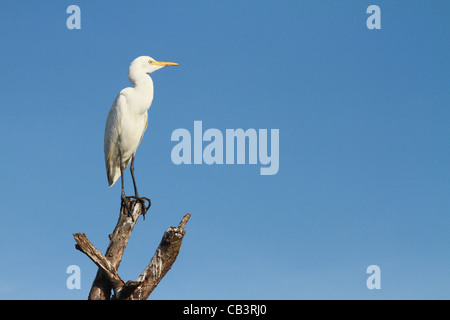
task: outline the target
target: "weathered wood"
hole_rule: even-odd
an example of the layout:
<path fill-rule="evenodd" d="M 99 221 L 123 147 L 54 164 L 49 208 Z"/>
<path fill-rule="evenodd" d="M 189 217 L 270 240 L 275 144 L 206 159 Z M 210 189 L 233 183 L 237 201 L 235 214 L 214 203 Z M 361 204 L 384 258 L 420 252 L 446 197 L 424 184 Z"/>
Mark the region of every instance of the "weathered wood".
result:
<path fill-rule="evenodd" d="M 115 293 L 119 292 L 124 287 L 125 283 L 120 277 L 117 273 L 117 271 L 101 252 L 97 249 L 92 244 L 84 233 L 77 233 L 73 235 L 77 243 L 76 248 L 87 255 L 103 272 L 109 280 L 112 286 Z"/>
<path fill-rule="evenodd" d="M 89 300 L 129 299 L 138 300 L 146 300 L 156 286 L 170 269 L 177 258 L 185 232 L 184 228 L 191 215 L 189 213 L 184 216 L 178 227 L 171 227 L 165 231 L 161 242 L 150 262 L 136 281 L 129 281 L 125 283 L 120 277 L 117 272 L 125 249 L 132 231 L 138 220 L 139 216 L 145 214 L 148 208 L 144 208 L 141 202 L 134 200 L 130 200 L 132 210 L 130 214 L 124 206 L 121 207 L 119 218 L 113 233 L 109 235 L 110 243 L 104 255 L 89 241 L 85 234 L 81 233 L 73 234 L 77 243 L 76 248 L 86 254 L 99 268 L 96 276 L 93 282 L 89 295 Z M 111 296 L 111 290 L 115 292 Z"/>
<path fill-rule="evenodd" d="M 105 256 L 110 262 L 113 267 L 118 270 L 125 249 L 128 243 L 129 238 L 134 227 L 137 222 L 139 217 L 143 211 L 142 205 L 135 200 L 131 200 L 132 211 L 130 215 L 125 206 L 121 206 L 119 218 L 116 226 L 112 234 L 109 235 L 110 242 L 105 254 Z M 107 276 L 104 274 L 102 269 L 99 269 L 92 285 L 89 295 L 89 300 L 110 300 L 111 294 L 112 286 Z"/>
<path fill-rule="evenodd" d="M 183 218 L 178 227 L 171 227 L 166 230 L 160 243 L 153 257 L 147 266 L 138 278 L 136 282 L 140 283 L 134 292 L 130 295 L 130 299 L 139 300 L 146 300 L 165 275 L 171 268 L 179 253 L 185 232 L 184 228 L 191 215 L 188 213 Z"/>

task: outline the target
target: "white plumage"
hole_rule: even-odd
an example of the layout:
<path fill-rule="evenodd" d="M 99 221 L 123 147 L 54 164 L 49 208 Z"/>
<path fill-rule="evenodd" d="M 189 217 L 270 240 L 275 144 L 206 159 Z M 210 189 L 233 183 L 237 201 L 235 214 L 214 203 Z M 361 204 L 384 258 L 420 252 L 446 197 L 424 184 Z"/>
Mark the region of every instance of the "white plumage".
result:
<path fill-rule="evenodd" d="M 135 192 L 135 196 L 139 198 L 134 177 L 134 159 L 136 151 L 141 141 L 148 122 L 148 109 L 150 108 L 153 98 L 153 82 L 151 78 L 148 74 L 166 66 L 173 66 L 179 64 L 170 62 L 159 62 L 148 56 L 142 56 L 137 58 L 131 63 L 128 76 L 130 81 L 134 86 L 123 89 L 118 95 L 115 100 L 108 115 L 105 129 L 104 144 L 104 150 L 107 175 L 109 186 L 113 185 L 122 176 L 122 197 L 125 197 L 123 186 L 123 172 L 127 166 L 131 163 L 130 170 L 132 175 Z"/>

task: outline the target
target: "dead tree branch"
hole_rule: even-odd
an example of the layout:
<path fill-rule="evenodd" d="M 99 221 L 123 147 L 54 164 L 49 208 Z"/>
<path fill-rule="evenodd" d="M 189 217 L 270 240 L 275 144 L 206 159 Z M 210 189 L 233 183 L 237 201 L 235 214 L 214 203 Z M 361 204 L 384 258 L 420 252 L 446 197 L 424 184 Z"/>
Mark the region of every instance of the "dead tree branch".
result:
<path fill-rule="evenodd" d="M 86 254 L 99 268 L 91 288 L 89 295 L 89 300 L 129 299 L 138 300 L 146 300 L 156 286 L 172 266 L 176 259 L 180 250 L 182 240 L 185 234 L 184 228 L 190 217 L 189 213 L 185 215 L 178 227 L 171 227 L 165 231 L 163 238 L 152 259 L 136 281 L 129 281 L 125 283 L 120 277 L 117 272 L 125 249 L 132 231 L 140 215 L 145 213 L 146 211 L 138 201 L 132 200 L 132 211 L 130 215 L 124 206 L 121 208 L 119 218 L 113 233 L 109 235 L 110 243 L 104 255 L 89 241 L 85 234 L 81 233 L 74 234 L 77 249 Z M 111 297 L 111 290 L 115 292 Z"/>
<path fill-rule="evenodd" d="M 191 215 L 188 213 L 183 218 L 178 227 L 171 227 L 166 230 L 160 243 L 153 257 L 147 266 L 138 278 L 136 282 L 140 284 L 130 296 L 131 299 L 138 300 L 146 300 L 161 280 L 170 269 L 178 256 L 181 246 L 182 240 L 185 234 L 184 228 Z"/>
<path fill-rule="evenodd" d="M 73 235 L 77 243 L 76 248 L 87 255 L 103 272 L 109 280 L 113 288 L 115 293 L 121 290 L 125 283 L 120 277 L 117 273 L 116 269 L 112 265 L 101 252 L 96 249 L 88 239 L 84 233 L 77 233 Z"/>

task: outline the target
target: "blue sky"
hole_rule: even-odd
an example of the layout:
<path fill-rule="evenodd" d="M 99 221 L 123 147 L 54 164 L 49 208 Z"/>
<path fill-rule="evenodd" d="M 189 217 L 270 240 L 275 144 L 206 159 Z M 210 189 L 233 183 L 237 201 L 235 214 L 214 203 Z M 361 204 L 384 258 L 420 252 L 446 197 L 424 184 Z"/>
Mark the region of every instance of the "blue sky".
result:
<path fill-rule="evenodd" d="M 136 178 L 141 195 L 153 199 L 149 215 L 135 227 L 118 273 L 126 280 L 135 280 L 153 255 L 165 229 L 178 223 L 187 211 L 192 214 L 180 254 L 173 267 L 151 295 L 152 299 L 450 299 L 449 139 L 450 59 L 448 16 L 449 1 L 311 1 L 3 1 L 0 5 L 1 74 L 0 79 L 1 115 L 0 120 L 2 221 L 0 225 L 0 299 L 86 299 L 97 268 L 86 256 L 74 249 L 73 233 L 84 232 L 103 253 L 117 220 L 120 203 L 120 183 L 108 189 L 103 152 L 103 136 L 107 113 L 118 92 L 129 84 L 127 77 L 129 63 L 139 55 L 149 55 L 158 60 L 179 62 L 181 66 L 162 69 L 152 74 L 155 85 L 155 98 L 149 112 L 149 125 L 136 156 Z M 179 127 L 193 132 L 194 120 L 202 120 L 204 129 L 280 129 L 280 166 L 278 174 L 266 177 L 259 174 L 260 165 L 176 165 L 171 162 L 172 132 Z M 76 3 L 81 9 L 81 30 L 66 29 L 66 7 Z M 366 267 L 377 264 L 381 270 L 381 290 L 366 289 Z M 367 7 L 373 3 L 381 8 L 381 31 L 366 28 Z M 69 290 L 66 286 L 68 265 L 81 267 L 81 290 Z M 127 193 L 133 193 L 129 171 L 125 176 Z"/>

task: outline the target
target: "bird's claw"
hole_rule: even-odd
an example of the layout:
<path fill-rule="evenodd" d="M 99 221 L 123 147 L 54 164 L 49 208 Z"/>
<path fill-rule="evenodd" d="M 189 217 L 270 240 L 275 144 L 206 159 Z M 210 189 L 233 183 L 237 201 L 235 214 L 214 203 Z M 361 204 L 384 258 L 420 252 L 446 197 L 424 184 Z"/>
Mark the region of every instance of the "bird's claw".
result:
<path fill-rule="evenodd" d="M 129 198 L 131 199 L 131 198 L 135 200 L 136 202 L 141 204 L 143 210 L 142 214 L 145 221 L 145 215 L 150 207 L 151 206 L 151 202 L 149 198 L 143 197 L 130 196 Z M 146 205 L 146 202 L 148 202 L 148 205 Z"/>
<path fill-rule="evenodd" d="M 145 215 L 150 207 L 151 206 L 151 202 L 149 198 L 136 196 L 127 196 L 123 193 L 122 192 L 121 199 L 121 207 L 125 209 L 127 212 L 128 216 L 132 217 L 133 210 L 136 203 L 140 203 L 142 207 L 142 214 L 144 219 L 145 219 Z M 147 201 L 148 205 L 145 205 Z"/>
<path fill-rule="evenodd" d="M 128 197 L 124 194 L 122 194 L 121 199 L 121 208 L 123 208 L 127 211 L 127 215 L 131 217 L 132 217 L 133 207 L 132 203 L 130 202 L 130 198 Z"/>

